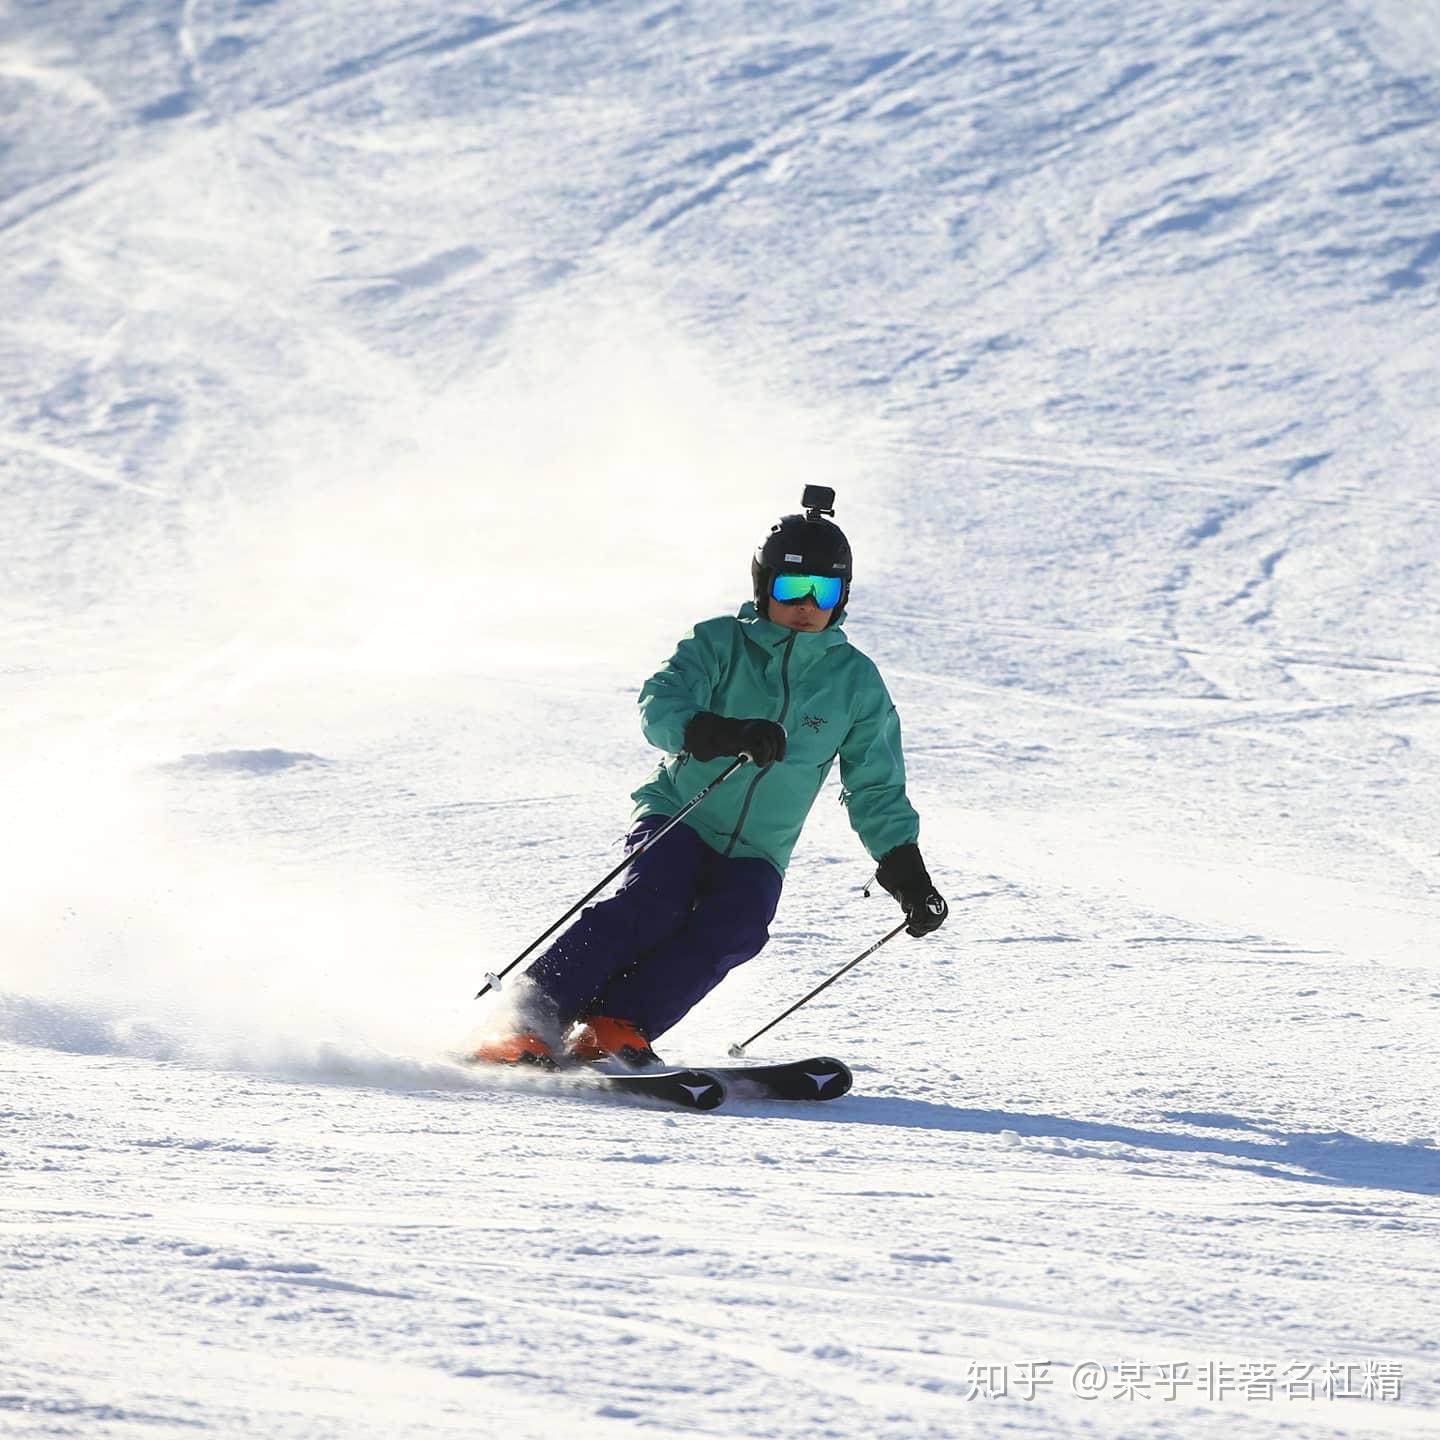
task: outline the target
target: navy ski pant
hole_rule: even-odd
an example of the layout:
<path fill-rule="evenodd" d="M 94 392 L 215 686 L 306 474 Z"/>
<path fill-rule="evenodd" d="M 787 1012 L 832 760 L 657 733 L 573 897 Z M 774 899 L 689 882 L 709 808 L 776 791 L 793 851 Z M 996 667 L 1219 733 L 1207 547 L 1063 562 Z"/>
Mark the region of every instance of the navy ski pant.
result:
<path fill-rule="evenodd" d="M 721 856 L 683 822 L 630 865 L 616 894 L 593 904 L 531 965 L 528 976 L 555 1011 L 562 1026 L 583 1015 L 600 1014 L 632 1021 L 653 1039 L 674 1025 L 733 968 L 758 954 L 766 943 L 782 887 L 782 876 L 765 859 Z M 667 822 L 666 817 L 648 816 L 637 823 L 626 840 L 630 853 Z"/>

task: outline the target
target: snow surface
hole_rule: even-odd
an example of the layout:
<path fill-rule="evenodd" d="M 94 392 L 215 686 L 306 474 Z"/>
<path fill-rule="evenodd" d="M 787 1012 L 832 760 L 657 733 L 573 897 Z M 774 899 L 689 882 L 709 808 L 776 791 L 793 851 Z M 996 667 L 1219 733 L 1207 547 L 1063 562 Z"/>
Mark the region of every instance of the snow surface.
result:
<path fill-rule="evenodd" d="M 1440 6 L 1433 0 L 807 3 L 497 0 L 481 11 L 424 0 L 4 0 L 0 30 L 0 1434 L 61 1435 L 866 1437 L 1349 1437 L 1435 1434 L 1440 1393 L 1437 1079 L 1440 893 Z M 893 682 L 928 859 L 954 913 L 935 937 L 893 943 L 756 1047 L 850 1059 L 856 1092 L 824 1108 L 747 1103 L 704 1117 L 473 1075 L 447 1060 L 484 1015 L 473 990 L 609 867 L 647 755 L 632 697 L 687 624 L 744 598 L 750 548 L 808 481 L 834 484 L 859 563 L 850 630 Z M 666 1038 L 674 1056 L 713 1060 L 890 926 L 831 788 L 798 849 L 770 948 Z"/>

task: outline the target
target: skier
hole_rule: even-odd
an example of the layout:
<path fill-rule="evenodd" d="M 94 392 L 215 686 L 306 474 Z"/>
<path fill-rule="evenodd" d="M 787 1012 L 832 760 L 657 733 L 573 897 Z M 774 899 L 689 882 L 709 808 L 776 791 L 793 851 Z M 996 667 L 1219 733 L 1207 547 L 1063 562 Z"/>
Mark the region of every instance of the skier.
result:
<path fill-rule="evenodd" d="M 948 908 L 928 875 L 917 844 L 919 820 L 907 797 L 898 716 L 876 665 L 849 642 L 842 627 L 852 574 L 851 547 L 833 517 L 834 491 L 807 485 L 800 513 L 784 516 L 771 530 L 752 559 L 753 599 L 737 612 L 698 623 L 640 692 L 643 735 L 666 756 L 637 791 L 626 853 L 634 853 L 741 753 L 751 760 L 630 865 L 617 893 L 592 905 L 531 964 L 512 1027 L 484 1037 L 473 1053 L 476 1061 L 551 1065 L 560 1060 L 593 1061 L 611 1057 L 636 1067 L 659 1063 L 650 1043 L 673 1026 L 732 969 L 758 954 L 767 941 L 787 863 L 817 793 L 837 758 L 850 822 L 877 865 L 878 881 L 902 906 L 911 936 L 923 936 L 943 924 Z"/>

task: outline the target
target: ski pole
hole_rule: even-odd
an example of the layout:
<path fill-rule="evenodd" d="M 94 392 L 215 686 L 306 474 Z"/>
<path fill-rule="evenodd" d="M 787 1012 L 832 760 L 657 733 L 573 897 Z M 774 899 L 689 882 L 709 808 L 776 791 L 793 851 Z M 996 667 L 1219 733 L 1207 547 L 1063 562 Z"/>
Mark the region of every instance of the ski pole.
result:
<path fill-rule="evenodd" d="M 687 803 L 663 826 L 632 851 L 608 874 L 498 973 L 488 973 L 481 988 L 474 998 L 478 1000 L 492 990 L 500 990 L 503 979 L 518 965 L 626 868 L 668 833 L 726 779 L 753 757 L 743 751 L 739 756 Z"/>
<path fill-rule="evenodd" d="M 753 1042 L 811 1000 L 876 951 L 906 928 L 909 920 L 903 920 L 896 927 L 838 970 L 814 989 L 746 1040 L 729 1046 L 729 1054 L 734 1057 L 741 1057 Z"/>

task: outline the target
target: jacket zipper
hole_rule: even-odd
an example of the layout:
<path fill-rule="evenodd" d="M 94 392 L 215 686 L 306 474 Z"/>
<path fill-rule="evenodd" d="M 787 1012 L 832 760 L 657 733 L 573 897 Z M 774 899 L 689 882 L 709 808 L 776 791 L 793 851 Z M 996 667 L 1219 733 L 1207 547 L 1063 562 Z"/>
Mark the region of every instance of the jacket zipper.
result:
<path fill-rule="evenodd" d="M 769 772 L 769 766 L 758 772 L 751 782 L 740 811 L 735 828 L 722 855 L 728 858 L 732 853 L 740 837 L 757 787 Z M 791 698 L 788 674 L 788 666 L 796 636 L 793 631 L 786 642 L 782 664 L 782 705 L 776 722 L 783 725 L 787 714 Z"/>

